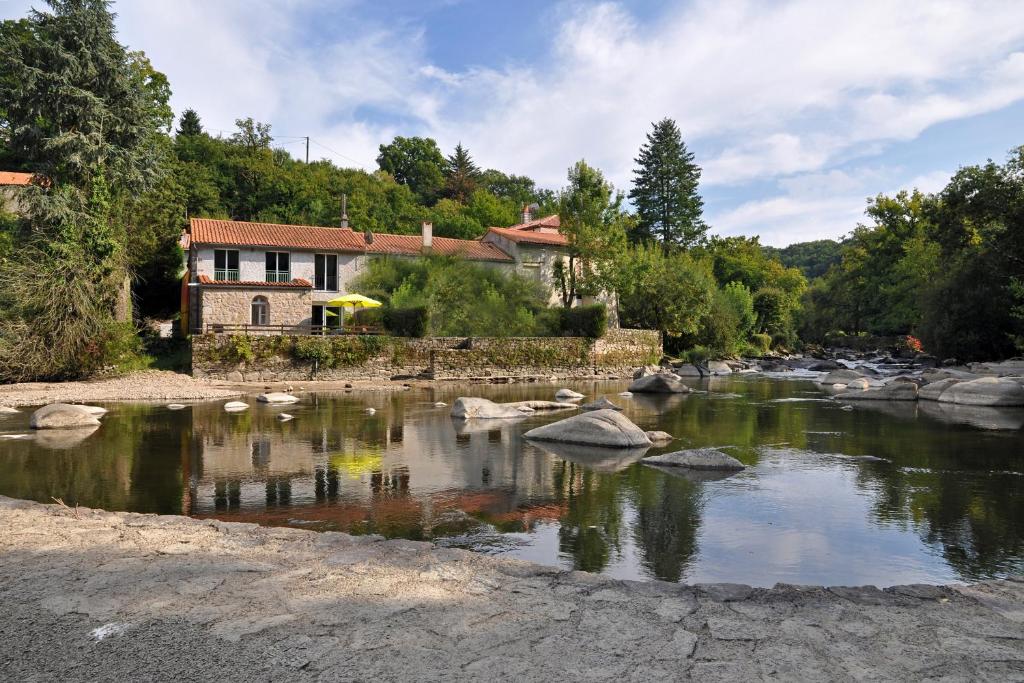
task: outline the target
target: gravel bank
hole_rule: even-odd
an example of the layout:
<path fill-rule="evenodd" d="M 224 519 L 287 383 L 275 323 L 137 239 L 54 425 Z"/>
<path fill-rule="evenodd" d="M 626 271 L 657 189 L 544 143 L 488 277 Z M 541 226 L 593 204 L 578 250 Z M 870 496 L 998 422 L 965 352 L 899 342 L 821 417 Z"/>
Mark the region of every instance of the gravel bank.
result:
<path fill-rule="evenodd" d="M 164 516 L 68 509 L 0 498 L 0 679 L 7 680 L 362 680 L 656 680 L 853 679 L 920 680 L 926 678 L 1024 680 L 1024 582 L 996 581 L 965 587 L 834 588 L 781 586 L 768 590 L 725 584 L 696 586 L 626 582 L 410 542 Z"/>
<path fill-rule="evenodd" d="M 16 407 L 61 402 L 152 401 L 176 400 L 180 401 L 224 398 L 238 395 L 243 392 L 233 388 L 219 387 L 203 380 L 194 379 L 189 375 L 167 371 L 154 370 L 135 373 L 114 378 L 84 381 L 41 383 L 23 383 L 0 385 L 0 406 Z"/>

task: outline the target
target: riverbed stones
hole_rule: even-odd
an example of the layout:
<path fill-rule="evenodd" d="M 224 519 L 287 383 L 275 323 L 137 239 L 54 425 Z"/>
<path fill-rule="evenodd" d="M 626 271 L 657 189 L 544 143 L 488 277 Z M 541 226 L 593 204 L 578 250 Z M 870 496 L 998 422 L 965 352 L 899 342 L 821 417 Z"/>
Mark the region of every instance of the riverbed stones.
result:
<path fill-rule="evenodd" d="M 824 385 L 832 385 L 841 384 L 848 385 L 850 381 L 864 377 L 863 373 L 858 371 L 847 369 L 840 369 L 829 372 L 820 379 L 818 383 Z"/>
<path fill-rule="evenodd" d="M 667 432 L 654 430 L 656 431 L 647 431 L 646 434 L 651 441 L 656 445 L 664 445 L 674 440 L 673 436 Z"/>
<path fill-rule="evenodd" d="M 298 402 L 299 398 L 290 394 L 282 392 L 271 392 L 257 395 L 257 401 L 270 404 L 290 404 Z"/>
<path fill-rule="evenodd" d="M 846 385 L 848 389 L 853 390 L 858 390 L 862 391 L 870 388 L 870 382 L 865 378 L 859 378 L 850 381 Z"/>
<path fill-rule="evenodd" d="M 930 382 L 919 388 L 918 395 L 919 399 L 924 400 L 939 401 L 942 394 L 951 387 L 961 382 L 962 380 L 952 377 Z"/>
<path fill-rule="evenodd" d="M 450 413 L 451 417 L 459 419 L 497 419 L 519 417 L 524 417 L 525 413 L 513 404 L 500 404 L 480 397 L 458 397 L 453 404 Z"/>
<path fill-rule="evenodd" d="M 187 407 L 185 404 L 177 403 L 172 403 L 165 406 L 170 410 L 176 411 L 185 409 Z"/>
<path fill-rule="evenodd" d="M 224 404 L 224 410 L 230 412 L 239 412 L 247 410 L 249 407 L 249 405 L 243 402 L 239 401 L 231 401 Z"/>
<path fill-rule="evenodd" d="M 644 431 L 616 410 L 604 409 L 584 413 L 533 429 L 525 433 L 526 438 L 541 441 L 548 441 L 617 448 L 629 448 L 651 446 L 651 441 Z"/>
<path fill-rule="evenodd" d="M 558 410 L 571 410 L 579 408 L 578 404 L 561 401 L 532 400 L 520 401 L 498 404 L 504 406 L 511 406 L 523 412 L 527 412 Z"/>
<path fill-rule="evenodd" d="M 1024 406 L 1024 386 L 1013 379 L 1007 378 L 985 377 L 979 379 L 956 383 L 941 393 L 938 401 L 965 405 L 988 406 Z"/>
<path fill-rule="evenodd" d="M 703 376 L 701 369 L 695 365 L 688 363 L 681 365 L 673 371 L 678 377 L 699 378 Z"/>
<path fill-rule="evenodd" d="M 643 366 L 634 371 L 633 376 L 634 380 L 647 376 L 661 373 L 664 369 L 659 366 L 655 365 L 646 365 L 648 366 Z"/>
<path fill-rule="evenodd" d="M 69 429 L 89 427 L 96 427 L 100 425 L 98 417 L 84 406 L 68 404 L 57 403 L 45 406 L 35 411 L 30 418 L 30 427 L 37 430 L 48 429 Z"/>
<path fill-rule="evenodd" d="M 723 375 L 732 374 L 733 370 L 726 362 L 713 360 L 707 362 L 707 368 L 711 375 Z"/>
<path fill-rule="evenodd" d="M 578 392 L 565 388 L 556 391 L 555 398 L 561 400 L 579 400 L 584 398 L 584 395 Z"/>
<path fill-rule="evenodd" d="M 665 373 L 659 373 L 642 377 L 634 381 L 629 387 L 629 391 L 635 393 L 688 393 L 693 392 L 691 388 L 685 384 L 676 375 Z"/>
<path fill-rule="evenodd" d="M 697 470 L 730 471 L 739 471 L 745 469 L 745 465 L 735 458 L 716 449 L 710 448 L 684 450 L 648 457 L 643 460 L 643 464 L 670 467 L 680 467 Z"/>
<path fill-rule="evenodd" d="M 0 415 L 5 414 L 15 414 L 20 412 L 16 408 L 4 406 L 0 405 Z"/>
<path fill-rule="evenodd" d="M 599 399 L 582 405 L 579 408 L 584 411 L 590 411 L 606 409 L 620 411 L 623 409 L 613 403 L 605 397 Z"/>
<path fill-rule="evenodd" d="M 283 422 L 293 420 L 294 416 L 290 414 L 281 412 L 277 417 L 278 420 Z"/>
<path fill-rule="evenodd" d="M 835 398 L 842 400 L 875 400 L 898 401 L 916 401 L 918 396 L 918 387 L 916 383 L 910 382 L 893 382 L 886 385 L 865 390 L 848 391 L 838 394 Z"/>

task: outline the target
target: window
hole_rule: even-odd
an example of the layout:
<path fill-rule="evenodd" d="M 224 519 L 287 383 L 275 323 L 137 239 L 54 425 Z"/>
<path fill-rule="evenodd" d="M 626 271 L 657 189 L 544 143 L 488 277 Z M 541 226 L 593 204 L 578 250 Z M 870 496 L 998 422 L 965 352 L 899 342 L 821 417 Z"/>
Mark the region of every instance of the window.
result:
<path fill-rule="evenodd" d="M 312 308 L 312 326 L 315 328 L 325 327 L 331 329 L 340 329 L 342 320 L 342 311 L 341 307 L 327 307 L 323 305 L 314 305 Z"/>
<path fill-rule="evenodd" d="M 228 250 L 218 249 L 214 251 L 214 279 L 218 281 L 237 281 L 240 279 L 239 272 L 239 252 L 236 250 Z"/>
<path fill-rule="evenodd" d="M 251 309 L 251 323 L 254 325 L 268 325 L 270 320 L 269 311 L 269 303 L 266 297 L 262 296 L 257 296 L 252 300 Z"/>
<path fill-rule="evenodd" d="M 322 254 L 315 254 L 315 266 L 314 289 L 321 291 L 338 291 L 338 259 L 337 255 Z"/>
<path fill-rule="evenodd" d="M 290 269 L 290 261 L 288 252 L 266 252 L 266 282 L 287 282 L 291 280 Z"/>

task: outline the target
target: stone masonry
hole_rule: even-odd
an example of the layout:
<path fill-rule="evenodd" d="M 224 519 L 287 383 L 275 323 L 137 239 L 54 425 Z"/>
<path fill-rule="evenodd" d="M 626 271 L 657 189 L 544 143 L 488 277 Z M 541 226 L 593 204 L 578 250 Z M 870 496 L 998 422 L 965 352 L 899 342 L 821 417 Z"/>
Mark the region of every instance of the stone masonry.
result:
<path fill-rule="evenodd" d="M 203 323 L 244 324 L 251 324 L 251 303 L 256 296 L 265 296 L 269 303 L 269 324 L 287 326 L 309 324 L 311 320 L 312 308 L 312 290 L 294 287 L 237 288 L 224 286 L 207 287 L 201 289 L 201 306 Z"/>

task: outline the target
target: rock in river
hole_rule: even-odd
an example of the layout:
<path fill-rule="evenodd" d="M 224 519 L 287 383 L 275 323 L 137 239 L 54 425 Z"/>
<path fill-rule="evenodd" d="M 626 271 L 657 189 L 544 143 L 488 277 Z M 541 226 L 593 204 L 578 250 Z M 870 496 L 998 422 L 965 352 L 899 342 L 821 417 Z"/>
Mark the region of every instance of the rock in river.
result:
<path fill-rule="evenodd" d="M 646 433 L 617 411 L 605 409 L 580 414 L 530 430 L 523 435 L 529 439 L 609 447 L 626 448 L 650 446 L 651 442 Z"/>
<path fill-rule="evenodd" d="M 1024 386 L 1011 378 L 985 377 L 976 380 L 960 382 L 943 391 L 938 400 L 942 402 L 966 405 L 987 406 L 1024 406 Z"/>
<path fill-rule="evenodd" d="M 570 400 L 578 400 L 584 398 L 584 395 L 575 391 L 565 388 L 564 388 L 557 391 L 555 395 L 555 399 Z"/>
<path fill-rule="evenodd" d="M 746 468 L 739 460 L 716 449 L 710 448 L 702 448 L 679 451 L 671 453 L 652 456 L 645 458 L 642 462 L 649 465 L 682 467 L 699 470 L 721 470 L 738 471 Z"/>
<path fill-rule="evenodd" d="M 675 369 L 675 374 L 681 377 L 699 378 L 704 376 L 704 373 L 695 365 L 687 363 L 681 365 Z"/>
<path fill-rule="evenodd" d="M 238 412 L 242 411 L 247 410 L 249 406 L 245 403 L 240 401 L 231 401 L 226 403 L 225 403 L 223 407 L 225 411 L 232 412 Z"/>
<path fill-rule="evenodd" d="M 855 390 L 838 394 L 835 398 L 843 400 L 878 400 L 901 401 L 912 401 L 917 400 L 918 388 L 914 382 L 893 382 L 884 386 L 866 390 Z"/>
<path fill-rule="evenodd" d="M 605 397 L 599 399 L 592 402 L 581 405 L 580 409 L 584 411 L 589 411 L 607 409 L 619 411 L 623 409 L 613 403 Z"/>
<path fill-rule="evenodd" d="M 514 405 L 495 403 L 487 399 L 474 397 L 458 397 L 453 404 L 450 413 L 451 417 L 462 419 L 495 419 L 520 417 L 525 417 L 527 414 Z"/>
<path fill-rule="evenodd" d="M 629 392 L 640 393 L 689 393 L 693 390 L 674 375 L 666 373 L 660 373 L 642 377 L 634 381 L 629 387 Z"/>
<path fill-rule="evenodd" d="M 817 383 L 824 385 L 847 384 L 853 380 L 863 377 L 863 373 L 854 370 L 846 369 L 838 369 L 830 372 L 820 379 Z"/>
<path fill-rule="evenodd" d="M 950 377 L 931 382 L 919 388 L 918 395 L 918 399 L 925 400 L 939 401 L 941 395 L 954 385 L 959 384 L 962 380 Z"/>
<path fill-rule="evenodd" d="M 866 390 L 871 386 L 866 378 L 859 378 L 850 381 L 846 385 L 848 389 L 853 390 Z"/>
<path fill-rule="evenodd" d="M 298 402 L 299 398 L 290 394 L 281 392 L 273 392 L 269 393 L 259 394 L 256 401 L 273 404 L 289 404 Z"/>
<path fill-rule="evenodd" d="M 100 425 L 98 417 L 84 406 L 57 403 L 42 407 L 34 412 L 30 419 L 30 426 L 34 429 L 57 429 L 91 427 L 95 427 Z"/>
<path fill-rule="evenodd" d="M 721 375 L 732 374 L 733 370 L 726 362 L 713 360 L 707 362 L 707 368 L 712 375 Z"/>
<path fill-rule="evenodd" d="M 662 431 L 647 431 L 646 433 L 649 439 L 655 444 L 659 444 L 664 445 L 674 440 L 674 437 L 669 433 Z"/>
<path fill-rule="evenodd" d="M 15 414 L 19 412 L 16 408 L 4 406 L 0 405 L 0 414 Z"/>

